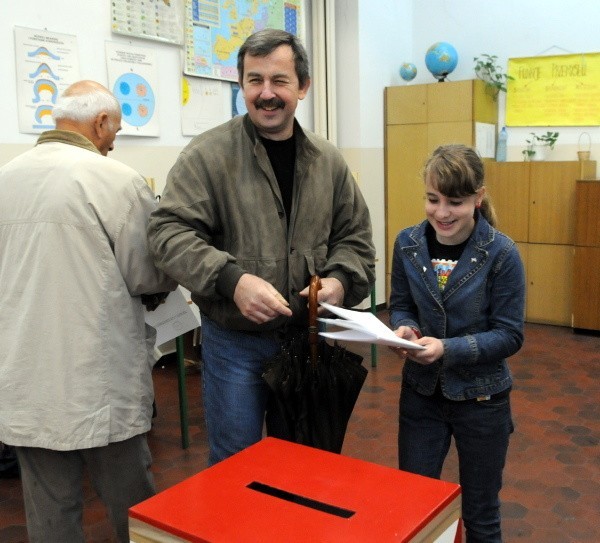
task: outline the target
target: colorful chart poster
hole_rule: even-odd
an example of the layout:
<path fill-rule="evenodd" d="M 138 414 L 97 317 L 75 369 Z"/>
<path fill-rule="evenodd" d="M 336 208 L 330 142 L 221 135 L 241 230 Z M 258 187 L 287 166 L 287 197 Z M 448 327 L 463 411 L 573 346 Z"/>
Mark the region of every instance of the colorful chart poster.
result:
<path fill-rule="evenodd" d="M 183 0 L 111 0 L 111 25 L 114 33 L 181 45 L 183 41 Z"/>
<path fill-rule="evenodd" d="M 122 121 L 121 135 L 148 136 L 155 137 L 160 135 L 156 97 L 157 79 L 156 63 L 153 50 L 112 42 L 106 42 L 106 51 L 109 88 L 121 103 Z"/>
<path fill-rule="evenodd" d="M 38 134 L 55 126 L 51 115 L 58 96 L 71 84 L 80 79 L 77 43 L 75 36 L 21 27 L 14 27 L 15 44 L 18 108 L 19 132 Z"/>
<path fill-rule="evenodd" d="M 519 58 L 508 59 L 508 74 L 514 78 L 507 84 L 506 115 L 506 125 L 511 126 L 594 126 L 600 124 L 600 52 L 562 55 Z"/>
<path fill-rule="evenodd" d="M 302 0 L 185 0 L 185 31 L 184 35 L 185 57 L 184 72 L 189 75 L 219 79 L 233 82 L 237 82 L 237 52 L 247 37 L 257 31 L 266 28 L 277 28 L 286 30 L 303 39 L 303 19 Z"/>

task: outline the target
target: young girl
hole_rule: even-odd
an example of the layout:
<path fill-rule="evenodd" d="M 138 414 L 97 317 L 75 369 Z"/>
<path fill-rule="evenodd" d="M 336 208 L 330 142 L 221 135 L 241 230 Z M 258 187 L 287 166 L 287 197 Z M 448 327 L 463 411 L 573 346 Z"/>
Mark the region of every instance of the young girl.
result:
<path fill-rule="evenodd" d="M 396 350 L 400 358 L 405 358 L 400 406 L 399 447 L 399 467 L 403 470 L 439 479 L 453 435 L 457 446 L 462 494 L 462 514 L 468 542 L 501 542 L 501 531 L 499 494 L 512 424 L 509 396 L 512 380 L 506 359 L 522 347 L 525 283 L 523 266 L 514 242 L 496 229 L 494 211 L 485 193 L 483 164 L 476 151 L 463 145 L 444 145 L 435 150 L 424 168 L 426 221 L 400 232 L 395 242 L 393 259 L 390 306 L 390 322 L 397 335 L 425 346 L 424 350 Z"/>

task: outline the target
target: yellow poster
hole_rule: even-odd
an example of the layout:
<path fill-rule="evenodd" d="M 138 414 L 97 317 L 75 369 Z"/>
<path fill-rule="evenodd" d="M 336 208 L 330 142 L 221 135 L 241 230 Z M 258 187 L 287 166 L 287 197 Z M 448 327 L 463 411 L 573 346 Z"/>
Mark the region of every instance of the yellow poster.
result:
<path fill-rule="evenodd" d="M 566 55 L 516 58 L 508 59 L 508 74 L 515 79 L 508 81 L 506 101 L 506 125 L 511 126 L 585 126 L 600 125 L 600 53 L 583 53 Z"/>

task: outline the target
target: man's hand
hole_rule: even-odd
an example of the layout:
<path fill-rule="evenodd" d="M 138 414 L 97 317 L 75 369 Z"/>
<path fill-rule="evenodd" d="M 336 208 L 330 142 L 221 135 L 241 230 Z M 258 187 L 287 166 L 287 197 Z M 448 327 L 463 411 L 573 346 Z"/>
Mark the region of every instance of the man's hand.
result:
<path fill-rule="evenodd" d="M 344 300 L 345 292 L 342 284 L 337 278 L 320 278 L 321 288 L 318 292 L 317 297 L 318 303 L 325 302 L 335 306 L 341 306 Z M 309 288 L 308 286 L 300 292 L 299 295 L 308 298 L 309 294 Z M 321 315 L 327 313 L 326 309 L 319 307 L 318 310 L 318 314 Z"/>
<path fill-rule="evenodd" d="M 285 299 L 271 284 L 259 277 L 251 274 L 246 273 L 242 275 L 236 286 L 233 299 L 243 316 L 253 322 L 260 324 L 268 322 L 281 315 L 291 317 L 293 312 L 288 308 L 289 304 Z"/>

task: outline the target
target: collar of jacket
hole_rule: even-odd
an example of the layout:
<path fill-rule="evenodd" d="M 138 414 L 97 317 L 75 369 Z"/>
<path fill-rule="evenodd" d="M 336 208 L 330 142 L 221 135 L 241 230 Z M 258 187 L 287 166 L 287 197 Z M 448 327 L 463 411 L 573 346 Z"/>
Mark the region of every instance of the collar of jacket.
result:
<path fill-rule="evenodd" d="M 296 163 L 301 165 L 296 172 L 298 176 L 302 177 L 308 167 L 312 157 L 318 156 L 321 152 L 316 145 L 316 136 L 309 132 L 305 132 L 298 121 L 294 117 L 294 136 L 296 139 Z M 266 150 L 262 143 L 257 130 L 247 113 L 243 117 L 243 126 L 245 131 L 253 145 L 255 156 L 259 153 L 259 147 L 263 150 L 265 158 L 266 156 Z"/>
<path fill-rule="evenodd" d="M 95 147 L 93 143 L 81 134 L 75 132 L 64 130 L 53 129 L 42 133 L 37 141 L 36 145 L 49 142 L 57 142 L 76 146 L 100 154 L 99 150 Z"/>

